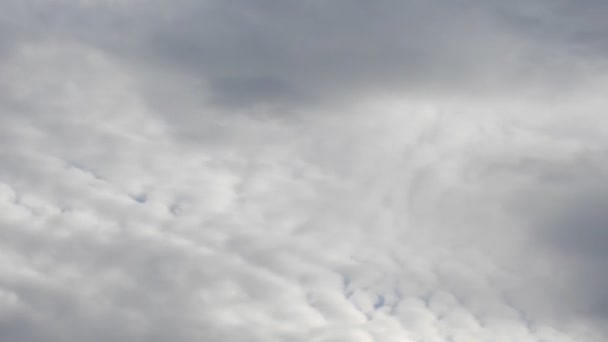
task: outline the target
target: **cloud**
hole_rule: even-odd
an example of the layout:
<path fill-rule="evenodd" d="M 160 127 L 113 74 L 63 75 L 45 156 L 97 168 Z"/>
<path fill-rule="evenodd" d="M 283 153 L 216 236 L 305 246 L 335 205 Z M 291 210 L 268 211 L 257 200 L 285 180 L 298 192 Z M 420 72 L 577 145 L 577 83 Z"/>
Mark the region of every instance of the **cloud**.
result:
<path fill-rule="evenodd" d="M 571 83 L 575 86 L 585 80 L 584 76 L 605 67 L 603 33 L 606 29 L 602 14 L 606 9 L 602 2 L 543 1 L 503 3 L 470 1 L 398 1 L 386 0 L 369 3 L 354 1 L 334 1 L 329 4 L 317 1 L 288 1 L 277 3 L 264 0 L 231 2 L 180 0 L 172 3 L 131 1 L 70 1 L 9 4 L 10 13 L 16 13 L 35 27 L 25 30 L 32 37 L 70 39 L 102 47 L 129 60 L 133 67 L 144 67 L 146 73 L 168 70 L 192 77 L 206 88 L 206 92 L 194 86 L 181 90 L 194 93 L 196 97 L 207 97 L 217 105 L 235 107 L 266 105 L 306 106 L 319 101 L 348 101 L 349 96 L 367 96 L 371 93 L 404 92 L 424 95 L 430 92 L 471 93 L 533 92 L 542 89 L 556 91 L 555 83 Z"/>
<path fill-rule="evenodd" d="M 0 117 L 0 334 L 14 341 L 200 341 L 603 341 L 607 335 L 604 206 L 606 128 L 604 90 L 601 2 L 515 2 L 511 4 L 461 2 L 272 2 L 173 2 L 110 1 L 6 2 L 1 21 Z"/>

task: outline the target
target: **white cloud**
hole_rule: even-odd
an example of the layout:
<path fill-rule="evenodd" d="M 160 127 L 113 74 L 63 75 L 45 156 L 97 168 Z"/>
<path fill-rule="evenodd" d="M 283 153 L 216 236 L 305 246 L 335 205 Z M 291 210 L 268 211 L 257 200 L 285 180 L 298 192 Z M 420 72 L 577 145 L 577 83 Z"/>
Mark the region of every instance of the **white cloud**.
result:
<path fill-rule="evenodd" d="M 213 87 L 192 90 L 197 78 L 150 63 L 137 68 L 101 43 L 46 38 L 17 44 L 0 65 L 0 159 L 0 334 L 13 341 L 413 341 L 599 341 L 605 339 L 607 273 L 601 269 L 605 253 L 589 242 L 589 238 L 605 242 L 602 187 L 605 173 L 604 79 L 585 75 L 578 92 L 538 93 L 527 95 L 499 92 L 484 98 L 458 92 L 389 93 L 350 96 L 348 103 L 238 107 L 216 106 Z M 575 237 L 570 233 L 580 221 L 589 237 Z M 159 84 L 161 74 L 170 84 Z"/>

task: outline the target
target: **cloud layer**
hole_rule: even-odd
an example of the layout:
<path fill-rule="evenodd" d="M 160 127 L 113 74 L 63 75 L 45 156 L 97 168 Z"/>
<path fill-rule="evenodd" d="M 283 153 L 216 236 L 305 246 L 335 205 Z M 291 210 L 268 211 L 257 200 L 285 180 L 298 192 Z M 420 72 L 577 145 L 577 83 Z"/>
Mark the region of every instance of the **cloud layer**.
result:
<path fill-rule="evenodd" d="M 608 336 L 608 299 L 606 189 L 607 172 L 606 27 L 602 16 L 608 9 L 602 1 L 517 1 L 509 3 L 466 1 L 213 1 L 4 1 L 0 25 L 0 337 L 12 341 L 327 341 L 604 341 Z"/>

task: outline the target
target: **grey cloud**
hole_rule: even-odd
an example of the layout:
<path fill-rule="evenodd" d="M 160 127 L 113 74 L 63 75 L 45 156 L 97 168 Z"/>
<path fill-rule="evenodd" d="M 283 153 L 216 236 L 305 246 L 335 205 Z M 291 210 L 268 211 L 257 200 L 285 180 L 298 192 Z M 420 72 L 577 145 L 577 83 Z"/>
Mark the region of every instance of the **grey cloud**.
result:
<path fill-rule="evenodd" d="M 536 38 L 529 38 L 527 30 L 520 32 L 519 26 L 508 20 L 501 22 L 491 8 L 472 2 L 407 2 L 385 1 L 366 3 L 343 1 L 322 4 L 317 2 L 286 2 L 280 4 L 260 1 L 227 5 L 210 2 L 203 5 L 189 4 L 169 20 L 153 20 L 155 24 L 144 29 L 147 34 L 147 51 L 209 82 L 214 96 L 218 96 L 228 103 L 252 103 L 304 97 L 303 101 L 333 96 L 344 97 L 353 92 L 394 90 L 455 92 L 507 87 L 542 82 L 555 72 L 572 79 L 579 72 L 575 55 L 567 51 L 573 47 L 571 30 L 560 28 L 559 22 L 565 15 L 550 13 L 539 26 L 544 26 Z M 602 21 L 589 15 L 574 13 L 582 18 L 577 22 L 587 27 Z M 553 29 L 568 31 L 563 34 L 546 32 Z M 242 90 L 254 97 L 247 102 Z M 591 42 L 583 43 L 585 47 L 596 43 L 590 38 Z M 554 58 L 554 53 L 561 53 L 560 60 Z M 544 2 L 536 6 L 552 7 Z M 589 29 L 605 32 L 595 27 Z"/>
<path fill-rule="evenodd" d="M 387 1 L 365 2 L 352 1 L 316 2 L 274 2 L 261 0 L 234 2 L 205 1 L 201 2 L 179 1 L 170 3 L 129 1 L 124 3 L 104 2 L 76 3 L 66 2 L 19 6 L 42 35 L 58 39 L 72 39 L 111 51 L 135 65 L 151 65 L 176 71 L 197 79 L 209 86 L 209 93 L 187 88 L 182 89 L 221 105 L 238 106 L 261 104 L 303 104 L 324 100 L 348 101 L 349 97 L 372 92 L 440 93 L 479 93 L 540 87 L 553 88 L 553 82 L 579 82 L 584 75 L 599 68 L 605 54 L 600 48 L 606 28 L 599 13 L 606 7 L 599 3 L 550 2 L 545 1 L 517 2 L 508 5 L 473 1 Z M 581 66 L 581 56 L 594 63 L 597 67 Z"/>
<path fill-rule="evenodd" d="M 471 175 L 482 188 L 492 190 L 482 192 L 487 202 L 502 206 L 507 216 L 502 224 L 495 221 L 500 215 L 492 215 L 493 222 L 481 226 L 484 234 L 491 239 L 499 239 L 493 249 L 498 252 L 497 258 L 507 250 L 506 259 L 499 263 L 515 270 L 522 276 L 518 281 L 504 288 L 505 298 L 531 323 L 536 324 L 539 316 L 560 325 L 578 325 L 581 330 L 588 329 L 588 323 L 597 327 L 605 334 L 606 316 L 606 274 L 604 265 L 606 258 L 605 248 L 606 238 L 605 210 L 606 202 L 605 196 L 606 160 L 604 150 L 581 150 L 569 147 L 572 137 L 566 138 L 546 135 L 546 131 L 540 130 L 537 134 L 545 135 L 545 141 L 536 141 L 545 148 L 533 148 L 529 144 L 527 150 L 514 153 L 515 143 L 510 146 L 508 154 L 499 153 L 471 165 L 478 171 L 471 171 Z M 510 232 L 511 241 L 505 239 L 506 235 L 493 230 L 499 226 Z M 457 210 L 461 214 L 471 209 L 466 205 Z M 479 218 L 469 223 L 480 225 Z M 586 140 L 589 138 L 580 136 L 576 139 Z M 553 118 L 554 125 L 560 119 Z M 486 240 L 483 245 L 492 245 Z"/>
<path fill-rule="evenodd" d="M 598 2 L 516 2 L 507 4 L 467 1 L 290 2 L 253 1 L 159 2 L 101 1 L 5 1 L 10 17 L 4 10 L 0 73 L 0 335 L 19 341 L 302 341 L 604 341 L 606 336 L 605 208 L 605 187 L 606 105 L 600 59 L 604 54 L 599 33 L 605 28 L 597 15 L 605 6 Z M 555 93 L 535 93 L 537 88 L 553 88 Z"/>
<path fill-rule="evenodd" d="M 561 294 L 568 306 L 564 313 L 588 315 L 604 323 L 608 318 L 608 276 L 604 264 L 608 256 L 605 247 L 608 240 L 607 202 L 605 185 L 607 173 L 606 155 L 604 151 L 595 151 L 575 155 L 562 162 L 552 162 L 539 161 L 530 163 L 526 175 L 534 179 L 525 191 L 526 197 L 516 199 L 515 202 L 531 225 L 538 243 L 537 247 L 545 253 L 541 258 L 552 258 L 556 265 L 554 272 L 557 292 Z"/>

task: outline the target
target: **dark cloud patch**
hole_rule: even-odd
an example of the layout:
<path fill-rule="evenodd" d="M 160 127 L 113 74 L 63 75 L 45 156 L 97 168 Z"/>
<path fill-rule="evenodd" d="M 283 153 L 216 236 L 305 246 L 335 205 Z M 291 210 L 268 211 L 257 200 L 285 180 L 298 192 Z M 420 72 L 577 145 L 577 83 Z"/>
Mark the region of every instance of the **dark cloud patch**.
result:
<path fill-rule="evenodd" d="M 534 3 L 524 2 L 519 3 L 515 8 L 505 12 L 512 14 L 511 18 L 515 19 L 523 25 L 512 25 L 513 27 L 522 29 L 538 38 L 550 39 L 563 44 L 574 52 L 585 54 L 598 54 L 605 55 L 608 42 L 605 35 L 608 30 L 608 24 L 602 18 L 608 14 L 608 5 L 605 1 L 597 0 L 587 0 L 583 1 L 559 1 L 548 3 L 538 2 Z"/>
<path fill-rule="evenodd" d="M 535 158 L 522 161 L 509 172 L 525 179 L 522 188 L 514 191 L 516 195 L 511 205 L 516 210 L 515 215 L 523 218 L 525 229 L 531 238 L 518 267 L 522 273 L 530 273 L 522 297 L 537 303 L 537 309 L 547 310 L 546 315 L 562 321 L 571 321 L 585 317 L 596 322 L 596 326 L 603 327 L 608 321 L 608 271 L 605 266 L 608 255 L 608 189 L 605 184 L 608 179 L 608 161 L 603 151 L 575 153 L 557 160 Z M 524 300 L 520 303 L 527 311 L 534 310 Z M 539 303 L 543 293 L 550 294 L 545 303 Z"/>
<path fill-rule="evenodd" d="M 169 4 L 162 2 L 85 2 L 78 4 L 67 2 L 18 5 L 21 15 L 38 29 L 37 34 L 58 39 L 72 39 L 111 51 L 135 65 L 151 65 L 183 73 L 208 85 L 209 94 L 193 92 L 193 96 L 210 96 L 213 101 L 222 105 L 291 104 L 305 105 L 314 102 L 388 91 L 415 93 L 441 92 L 456 93 L 480 93 L 533 86 L 552 87 L 551 79 L 574 83 L 582 71 L 575 50 L 579 48 L 595 50 L 602 45 L 607 29 L 600 14 L 606 6 L 589 1 L 580 4 L 569 1 L 554 3 L 539 1 L 502 4 L 472 1 L 400 1 L 386 0 L 371 2 L 344 0 L 328 2 L 314 1 L 291 1 L 275 2 L 263 0 L 230 2 L 211 0 L 202 2 L 181 0 Z"/>
<path fill-rule="evenodd" d="M 595 187 L 584 189 L 580 193 L 564 198 L 549 195 L 547 201 L 554 202 L 555 208 L 541 223 L 541 237 L 549 247 L 550 255 L 555 258 L 557 263 L 562 265 L 561 273 L 567 276 L 566 282 L 570 283 L 566 294 L 573 299 L 571 310 L 580 312 L 608 323 L 608 271 L 605 264 L 608 259 L 608 203 L 607 188 L 605 187 L 606 177 L 595 179 Z M 576 187 L 571 184 L 565 183 L 563 187 Z M 594 175 L 586 174 L 581 177 L 593 177 Z"/>
<path fill-rule="evenodd" d="M 202 5 L 187 3 L 184 9 L 168 20 L 153 20 L 154 24 L 146 27 L 145 53 L 162 58 L 167 64 L 199 77 L 209 83 L 213 96 L 222 98 L 223 102 L 247 104 L 320 100 L 373 90 L 425 88 L 448 88 L 464 82 L 471 86 L 493 81 L 490 76 L 512 77 L 505 69 L 512 68 L 509 55 L 518 49 L 516 40 L 507 33 L 497 31 L 486 13 L 454 3 L 402 2 L 386 1 L 375 3 L 362 3 L 343 1 L 329 3 L 288 1 L 280 4 L 255 1 L 227 5 L 215 2 L 207 2 Z"/>
<path fill-rule="evenodd" d="M 559 247 L 561 251 L 575 254 L 584 258 L 604 260 L 608 260 L 608 251 L 606 247 L 608 244 L 608 199 L 605 194 L 606 189 L 602 188 L 584 195 L 582 198 L 575 198 L 570 200 L 567 206 L 560 208 L 554 220 L 548 222 L 549 226 L 556 230 L 553 242 Z M 593 193 L 596 191 L 601 191 L 601 193 Z"/>

